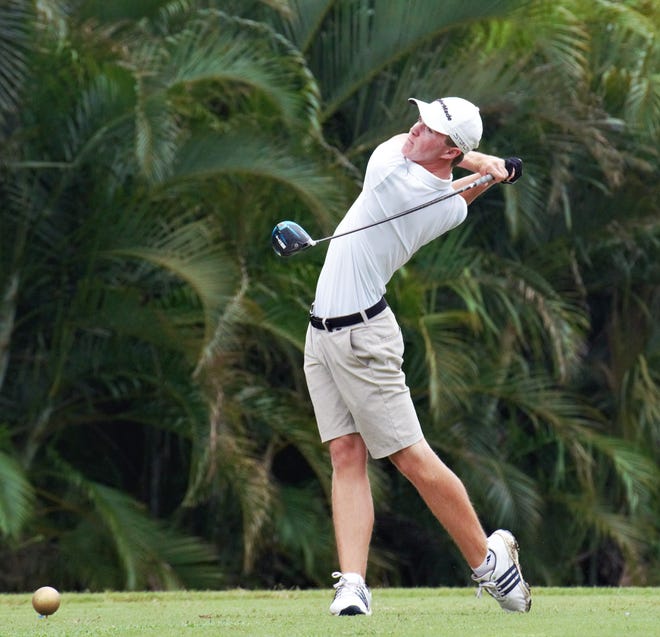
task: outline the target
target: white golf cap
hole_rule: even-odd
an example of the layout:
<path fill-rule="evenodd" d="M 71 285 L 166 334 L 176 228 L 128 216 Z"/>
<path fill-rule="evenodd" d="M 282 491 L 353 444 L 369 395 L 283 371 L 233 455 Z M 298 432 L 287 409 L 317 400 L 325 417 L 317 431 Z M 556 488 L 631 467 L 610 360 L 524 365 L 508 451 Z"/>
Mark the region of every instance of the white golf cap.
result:
<path fill-rule="evenodd" d="M 408 99 L 417 105 L 422 120 L 430 129 L 449 136 L 464 154 L 478 147 L 483 131 L 483 126 L 478 107 L 463 98 L 455 97 L 444 97 L 429 103 L 413 98 Z"/>

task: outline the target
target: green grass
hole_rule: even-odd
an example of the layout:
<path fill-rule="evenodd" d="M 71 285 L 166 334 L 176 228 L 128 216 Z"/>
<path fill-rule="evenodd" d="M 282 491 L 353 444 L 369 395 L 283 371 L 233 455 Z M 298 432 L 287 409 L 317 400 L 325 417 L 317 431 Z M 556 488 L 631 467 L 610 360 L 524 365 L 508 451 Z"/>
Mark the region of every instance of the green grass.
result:
<path fill-rule="evenodd" d="M 32 610 L 30 594 L 0 595 L 0 637 L 154 636 L 163 637 L 202 636 L 287 637 L 393 636 L 400 637 L 556 637 L 652 637 L 660 635 L 660 588 L 580 589 L 539 588 L 533 590 L 534 602 L 530 614 L 503 613 L 490 597 L 475 599 L 473 589 L 374 589 L 374 614 L 370 617 L 331 617 L 328 612 L 332 589 L 320 591 L 252 591 L 156 593 L 63 594 L 60 610 L 49 618 L 41 618 Z"/>

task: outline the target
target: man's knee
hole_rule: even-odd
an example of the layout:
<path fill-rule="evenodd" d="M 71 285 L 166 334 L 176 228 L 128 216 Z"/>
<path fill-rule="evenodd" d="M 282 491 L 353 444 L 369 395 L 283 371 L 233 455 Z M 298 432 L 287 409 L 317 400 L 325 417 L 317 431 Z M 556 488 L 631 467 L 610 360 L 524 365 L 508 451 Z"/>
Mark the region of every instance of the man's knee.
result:
<path fill-rule="evenodd" d="M 424 439 L 393 454 L 389 458 L 399 471 L 406 477 L 411 478 L 418 473 L 423 472 L 427 466 L 429 461 L 437 458 Z M 429 457 L 429 450 L 434 457 Z"/>
<path fill-rule="evenodd" d="M 329 442 L 329 447 L 333 470 L 338 471 L 349 468 L 356 468 L 366 466 L 368 457 L 366 446 L 360 435 L 356 434 L 349 434 L 351 435 L 342 436 Z"/>

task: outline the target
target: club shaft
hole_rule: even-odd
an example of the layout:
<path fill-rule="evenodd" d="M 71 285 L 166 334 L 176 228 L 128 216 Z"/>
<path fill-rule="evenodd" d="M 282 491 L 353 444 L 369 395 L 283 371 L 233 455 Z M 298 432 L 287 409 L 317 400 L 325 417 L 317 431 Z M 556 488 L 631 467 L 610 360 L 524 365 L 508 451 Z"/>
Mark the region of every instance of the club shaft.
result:
<path fill-rule="evenodd" d="M 313 241 L 312 245 L 338 238 L 357 232 L 391 221 L 443 201 L 472 189 L 483 185 L 489 182 L 493 179 L 492 175 L 488 174 L 482 176 L 476 180 L 460 188 L 401 212 L 364 226 L 340 233 L 321 238 Z"/>

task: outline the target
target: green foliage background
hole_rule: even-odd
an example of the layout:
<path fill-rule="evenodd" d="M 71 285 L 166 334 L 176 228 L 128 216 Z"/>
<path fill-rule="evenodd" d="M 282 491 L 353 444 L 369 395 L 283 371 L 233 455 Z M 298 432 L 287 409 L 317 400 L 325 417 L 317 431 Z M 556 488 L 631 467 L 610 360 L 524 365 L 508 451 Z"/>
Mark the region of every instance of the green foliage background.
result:
<path fill-rule="evenodd" d="M 495 188 L 473 206 L 465 224 L 426 248 L 391 281 L 387 294 L 407 338 L 406 371 L 427 438 L 467 484 L 486 528 L 512 527 L 523 547 L 526 578 L 537 584 L 656 584 L 659 563 L 660 335 L 660 230 L 658 172 L 660 113 L 658 9 L 654 2 L 361 0 L 168 1 L 8 0 L 0 8 L 0 544 L 2 590 L 30 590 L 44 579 L 61 589 L 155 589 L 326 585 L 335 562 L 329 514 L 329 463 L 317 434 L 301 371 L 307 311 L 324 250 L 281 261 L 269 249 L 270 230 L 280 219 L 293 218 L 317 236 L 329 235 L 358 190 L 365 163 L 375 145 L 415 120 L 406 98 L 458 94 L 480 105 L 486 129 L 480 151 L 525 158 L 525 177 L 514 187 Z M 385 585 L 461 585 L 469 580 L 458 553 L 410 488 L 385 461 L 371 465 L 378 514 L 369 581 Z"/>

